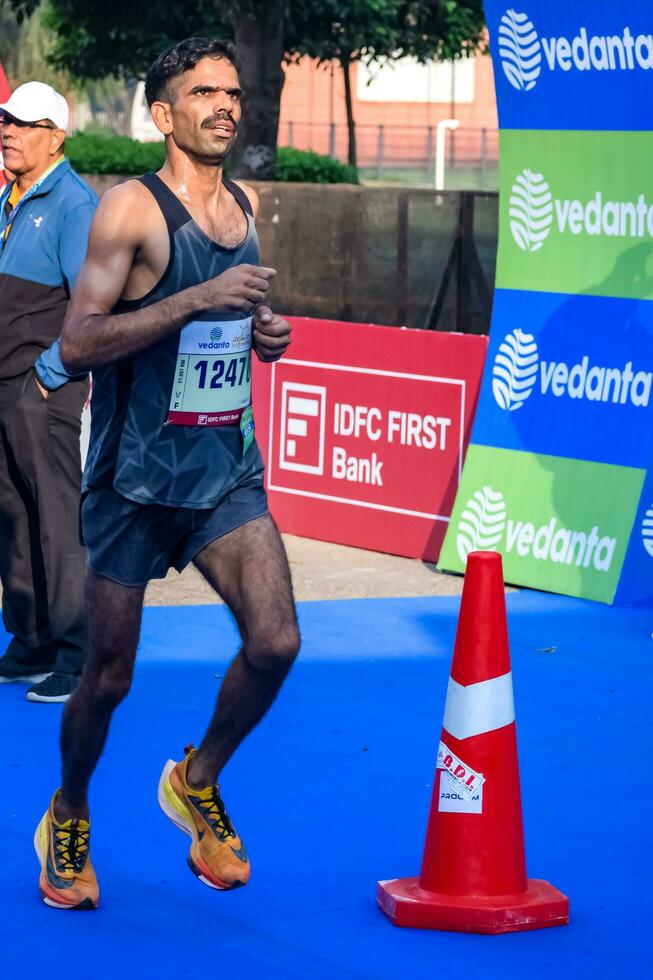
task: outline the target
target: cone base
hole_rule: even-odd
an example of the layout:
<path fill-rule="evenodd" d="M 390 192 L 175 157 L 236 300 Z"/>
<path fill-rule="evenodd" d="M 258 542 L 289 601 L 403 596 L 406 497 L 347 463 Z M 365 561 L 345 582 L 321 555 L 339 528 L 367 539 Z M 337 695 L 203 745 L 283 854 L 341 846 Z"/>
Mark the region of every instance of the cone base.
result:
<path fill-rule="evenodd" d="M 377 903 L 386 916 L 397 926 L 427 929 L 489 934 L 496 934 L 564 925 L 569 921 L 569 899 L 546 881 L 529 878 L 527 890 L 521 894 L 486 897 L 469 897 L 448 895 L 426 891 L 419 886 L 419 877 L 378 882 Z"/>

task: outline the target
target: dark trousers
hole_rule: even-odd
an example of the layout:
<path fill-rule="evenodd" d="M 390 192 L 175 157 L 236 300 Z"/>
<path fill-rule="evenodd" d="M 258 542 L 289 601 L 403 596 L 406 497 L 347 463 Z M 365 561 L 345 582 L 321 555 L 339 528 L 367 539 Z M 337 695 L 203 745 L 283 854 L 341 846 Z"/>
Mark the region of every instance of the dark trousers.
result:
<path fill-rule="evenodd" d="M 32 370 L 21 377 L 0 382 L 0 579 L 2 583 L 2 611 L 4 626 L 13 637 L 6 652 L 14 661 L 71 674 L 80 673 L 86 651 L 86 621 L 84 603 L 85 555 L 79 541 L 79 514 L 81 471 L 79 440 L 81 412 L 88 392 L 88 382 L 71 382 L 44 398 L 38 388 Z"/>

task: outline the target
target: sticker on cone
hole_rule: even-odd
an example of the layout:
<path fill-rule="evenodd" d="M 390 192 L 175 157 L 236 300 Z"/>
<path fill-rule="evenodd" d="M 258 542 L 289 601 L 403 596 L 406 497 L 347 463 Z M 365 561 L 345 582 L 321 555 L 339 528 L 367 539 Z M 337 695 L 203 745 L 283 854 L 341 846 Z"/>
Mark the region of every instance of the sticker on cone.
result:
<path fill-rule="evenodd" d="M 483 810 L 483 785 L 470 799 L 461 794 L 456 784 L 445 770 L 439 770 L 438 811 L 452 813 L 466 813 L 481 814 Z"/>
<path fill-rule="evenodd" d="M 458 791 L 468 799 L 472 798 L 479 790 L 485 781 L 483 775 L 477 772 L 470 766 L 466 764 L 441 741 L 438 753 L 437 768 L 445 770 L 455 784 Z"/>

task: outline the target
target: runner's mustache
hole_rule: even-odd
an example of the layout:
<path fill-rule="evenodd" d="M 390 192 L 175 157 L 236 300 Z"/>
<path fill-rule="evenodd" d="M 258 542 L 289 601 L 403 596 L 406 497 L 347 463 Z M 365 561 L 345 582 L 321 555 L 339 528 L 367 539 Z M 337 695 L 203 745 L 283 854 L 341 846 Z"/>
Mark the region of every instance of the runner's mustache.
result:
<path fill-rule="evenodd" d="M 237 130 L 237 124 L 231 115 L 226 113 L 218 114 L 206 118 L 201 124 L 202 128 L 207 128 L 221 122 L 227 121 L 233 128 L 235 133 Z"/>

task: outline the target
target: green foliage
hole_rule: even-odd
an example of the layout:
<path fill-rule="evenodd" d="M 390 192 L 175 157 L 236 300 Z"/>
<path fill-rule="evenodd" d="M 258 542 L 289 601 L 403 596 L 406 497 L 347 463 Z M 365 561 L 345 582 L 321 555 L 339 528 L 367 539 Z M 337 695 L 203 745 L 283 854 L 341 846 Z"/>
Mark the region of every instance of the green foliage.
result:
<path fill-rule="evenodd" d="M 30 17 L 32 13 L 56 39 L 48 60 L 54 66 L 67 71 L 80 80 L 99 79 L 109 76 L 129 78 L 142 78 L 155 57 L 168 47 L 189 36 L 207 36 L 234 37 L 231 23 L 224 11 L 226 5 L 212 0 L 167 0 L 157 3 L 150 0 L 50 0 L 39 7 L 40 0 L 5 0 L 6 4 L 14 9 L 21 18 Z"/>
<path fill-rule="evenodd" d="M 335 59 L 345 63 L 361 60 L 367 63 L 389 61 L 411 55 L 421 61 L 453 58 L 472 53 L 481 46 L 485 22 L 482 0 L 295 0 L 291 5 L 286 27 L 287 46 L 291 60 L 306 54 L 323 62 Z"/>
<path fill-rule="evenodd" d="M 148 171 L 160 169 L 165 158 L 165 146 L 163 142 L 144 143 L 121 136 L 106 136 L 82 133 L 67 139 L 65 147 L 66 153 L 74 169 L 79 173 L 94 174 L 142 174 Z"/>
<path fill-rule="evenodd" d="M 365 56 L 373 56 L 378 51 L 384 53 L 394 50 L 397 42 L 396 29 L 397 0 L 304 0 L 294 4 L 286 26 L 287 50 L 296 57 L 308 55 L 322 61 L 338 60 L 347 62 Z"/>
<path fill-rule="evenodd" d="M 130 174 L 137 175 L 160 169 L 165 159 L 165 144 L 161 142 L 144 143 L 125 137 L 86 132 L 66 139 L 66 153 L 75 171 L 84 174 Z M 278 149 L 277 164 L 277 180 L 288 182 L 327 183 L 357 183 L 355 170 L 327 156 L 294 148 L 286 147 Z"/>
<path fill-rule="evenodd" d="M 78 77 L 99 79 L 108 75 L 143 78 L 149 66 L 162 51 L 186 37 L 195 36 L 215 36 L 232 38 L 233 32 L 229 20 L 219 14 L 220 6 L 212 0 L 184 0 L 156 3 L 146 0 L 50 0 L 46 20 L 47 25 L 59 35 L 52 62 L 66 68 Z"/>
<path fill-rule="evenodd" d="M 486 50 L 485 31 L 485 16 L 482 0 L 401 0 L 398 12 L 400 53 L 394 57 L 411 55 L 421 61 L 437 60 L 449 60 Z"/>
<path fill-rule="evenodd" d="M 355 168 L 347 166 L 330 157 L 292 147 L 280 147 L 277 153 L 277 180 L 287 182 L 324 183 L 358 183 L 357 174 Z"/>
<path fill-rule="evenodd" d="M 482 0 L 287 0 L 285 31 L 289 59 L 308 54 L 321 60 L 390 60 L 411 55 L 421 60 L 454 58 L 472 52 L 482 45 L 484 18 Z M 102 78 L 108 75 L 142 78 L 152 60 L 165 48 L 191 35 L 233 37 L 232 9 L 237 17 L 239 5 L 235 0 L 161 0 L 157 4 L 149 0 L 50 0 L 38 13 L 54 42 L 47 52 L 48 62 L 80 79 Z M 28 16 L 39 7 L 39 0 L 4 0 L 3 6 L 12 7 L 20 16 Z"/>
<path fill-rule="evenodd" d="M 0 59 L 7 75 L 12 82 L 23 82 L 35 79 L 51 84 L 60 91 L 67 91 L 72 87 L 73 81 L 66 70 L 60 70 L 53 66 L 51 59 L 56 46 L 56 36 L 43 23 L 39 16 L 33 17 L 25 16 L 25 11 L 11 9 L 11 5 L 0 1 Z"/>

